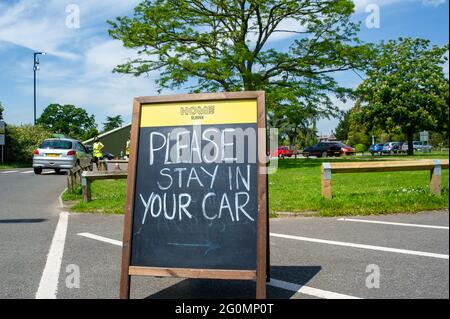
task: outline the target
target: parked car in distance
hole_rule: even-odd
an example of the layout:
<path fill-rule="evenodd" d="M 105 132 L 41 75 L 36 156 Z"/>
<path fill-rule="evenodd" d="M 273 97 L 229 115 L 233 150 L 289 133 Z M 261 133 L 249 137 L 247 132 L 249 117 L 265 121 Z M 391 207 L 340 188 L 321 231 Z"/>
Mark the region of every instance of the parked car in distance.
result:
<path fill-rule="evenodd" d="M 54 169 L 58 174 L 61 169 L 70 169 L 77 165 L 89 166 L 91 163 L 91 156 L 82 143 L 76 140 L 67 138 L 53 138 L 44 140 L 42 144 L 33 152 L 33 167 L 35 174 L 41 174 L 43 169 Z"/>
<path fill-rule="evenodd" d="M 372 155 L 377 154 L 381 154 L 383 150 L 384 144 L 380 143 L 376 144 L 374 144 L 369 147 L 369 151 L 371 154 Z"/>
<path fill-rule="evenodd" d="M 333 142 L 320 142 L 318 143 L 313 145 L 305 148 L 303 151 L 303 155 L 307 157 L 312 156 L 322 157 L 333 156 L 340 156 L 341 154 L 341 148 L 337 143 Z"/>
<path fill-rule="evenodd" d="M 429 152 L 431 152 L 432 146 L 425 143 L 421 141 L 413 141 L 413 145 L 414 151 Z"/>
<path fill-rule="evenodd" d="M 340 142 L 335 142 L 335 144 L 341 148 L 341 155 L 354 155 L 355 153 L 355 149 L 350 146 L 347 145 Z"/>
<path fill-rule="evenodd" d="M 384 144 L 383 147 L 382 153 L 385 154 L 389 154 L 393 155 L 393 154 L 397 153 L 398 149 L 398 146 L 399 142 L 388 142 Z"/>
<path fill-rule="evenodd" d="M 289 147 L 285 146 L 280 146 L 282 147 L 278 147 L 278 148 L 276 151 L 272 152 L 271 156 L 274 157 L 282 158 L 287 157 L 291 157 L 294 155 L 294 151 L 289 149 Z"/>

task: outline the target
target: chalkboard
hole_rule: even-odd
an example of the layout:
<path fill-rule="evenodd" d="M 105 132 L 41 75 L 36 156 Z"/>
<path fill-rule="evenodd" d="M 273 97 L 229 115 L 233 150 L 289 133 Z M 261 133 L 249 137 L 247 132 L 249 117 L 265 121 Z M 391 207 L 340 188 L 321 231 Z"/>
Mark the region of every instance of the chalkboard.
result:
<path fill-rule="evenodd" d="M 133 115 L 126 215 L 124 229 L 124 243 L 122 265 L 121 298 L 129 297 L 129 275 L 174 276 L 200 278 L 257 279 L 257 296 L 265 297 L 265 282 L 267 240 L 266 181 L 261 169 L 264 165 L 257 156 L 260 148 L 265 150 L 265 136 L 260 131 L 265 129 L 264 116 L 264 92 L 242 92 L 238 93 L 202 94 L 137 98 L 135 102 Z"/>

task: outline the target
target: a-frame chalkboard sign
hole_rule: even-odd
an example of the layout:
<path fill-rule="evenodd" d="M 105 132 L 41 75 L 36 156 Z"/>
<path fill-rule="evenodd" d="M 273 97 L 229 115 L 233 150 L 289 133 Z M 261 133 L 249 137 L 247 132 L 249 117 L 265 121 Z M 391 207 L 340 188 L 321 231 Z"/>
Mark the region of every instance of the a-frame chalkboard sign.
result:
<path fill-rule="evenodd" d="M 128 185 L 124 226 L 120 298 L 130 298 L 130 276 L 165 276 L 189 278 L 256 280 L 256 298 L 265 298 L 268 260 L 267 240 L 268 236 L 266 154 L 265 93 L 259 91 L 251 92 L 220 93 L 146 97 L 136 98 L 134 102 L 131 135 L 131 148 L 128 171 Z"/>

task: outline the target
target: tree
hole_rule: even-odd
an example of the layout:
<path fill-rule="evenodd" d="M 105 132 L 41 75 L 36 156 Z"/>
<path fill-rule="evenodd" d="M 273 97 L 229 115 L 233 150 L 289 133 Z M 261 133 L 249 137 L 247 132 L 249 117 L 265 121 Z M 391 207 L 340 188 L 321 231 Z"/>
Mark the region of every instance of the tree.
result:
<path fill-rule="evenodd" d="M 435 45 L 430 47 L 430 41 L 422 39 L 401 38 L 397 41 L 391 40 L 380 45 L 378 53 L 369 66 L 366 78 L 357 89 L 357 93 L 362 104 L 362 111 L 360 119 L 366 123 L 369 128 L 377 127 L 387 131 L 399 129 L 406 135 L 408 142 L 408 154 L 413 155 L 413 139 L 416 132 L 423 130 L 435 130 L 448 132 L 449 112 L 448 106 L 449 92 L 449 81 L 444 75 L 443 65 L 448 59 L 445 55 L 448 50 L 448 45 L 440 47 Z"/>
<path fill-rule="evenodd" d="M 0 120 L 3 120 L 3 114 L 4 108 L 1 102 L 0 103 Z"/>
<path fill-rule="evenodd" d="M 99 133 L 96 128 L 95 118 L 94 115 L 90 115 L 82 108 L 78 108 L 72 105 L 51 104 L 45 108 L 41 116 L 37 119 L 37 123 L 41 125 L 45 128 L 49 129 L 55 133 L 65 134 L 66 135 L 81 140 L 85 140 L 90 138 Z"/>
<path fill-rule="evenodd" d="M 335 132 L 335 137 L 336 135 L 337 140 L 343 141 L 343 142 L 348 140 L 348 136 L 350 123 L 351 109 L 350 110 L 343 112 L 343 113 L 337 126 Z"/>
<path fill-rule="evenodd" d="M 341 97 L 348 91 L 338 86 L 332 75 L 336 72 L 361 67 L 371 51 L 367 45 L 361 45 L 356 36 L 359 27 L 349 20 L 355 6 L 351 0 L 198 0 L 183 0 L 179 1 L 161 0 L 152 1 L 147 0 L 136 6 L 133 17 L 119 17 L 114 21 L 107 21 L 111 26 L 109 33 L 115 39 L 121 40 L 126 48 L 138 49 L 139 57 L 116 67 L 115 72 L 133 74 L 138 76 L 155 71 L 159 72 L 158 82 L 160 89 L 187 87 L 192 92 L 208 91 L 213 92 L 222 91 L 265 90 L 267 94 L 267 104 L 271 110 L 288 107 L 294 111 L 307 114 L 312 105 L 315 109 L 315 118 L 334 116 L 339 111 L 330 101 L 330 93 Z M 282 32 L 296 35 L 285 51 L 278 51 L 268 45 L 269 39 Z M 287 30 L 282 26 L 288 24 L 296 28 Z M 298 126 L 298 121 L 291 124 Z"/>
<path fill-rule="evenodd" d="M 30 165 L 32 161 L 33 152 L 43 140 L 51 136 L 51 132 L 39 125 L 24 125 L 18 126 L 12 125 L 8 125 L 6 130 L 5 159 L 7 163 L 25 163 Z"/>
<path fill-rule="evenodd" d="M 116 116 L 107 116 L 106 121 L 107 122 L 103 123 L 103 130 L 104 132 L 109 131 L 113 129 L 121 127 L 124 121 L 123 120 L 120 114 Z"/>

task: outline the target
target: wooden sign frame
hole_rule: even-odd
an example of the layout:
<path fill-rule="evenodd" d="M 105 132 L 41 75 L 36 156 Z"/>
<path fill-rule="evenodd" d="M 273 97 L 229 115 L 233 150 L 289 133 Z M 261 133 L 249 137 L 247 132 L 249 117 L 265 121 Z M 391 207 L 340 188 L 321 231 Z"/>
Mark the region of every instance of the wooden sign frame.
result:
<path fill-rule="evenodd" d="M 267 175 L 260 173 L 266 169 L 266 165 L 257 159 L 257 204 L 258 208 L 256 242 L 256 270 L 195 269 L 179 268 L 144 267 L 130 266 L 131 256 L 133 217 L 135 192 L 138 149 L 142 105 L 146 104 L 186 102 L 203 102 L 210 101 L 256 99 L 257 105 L 257 129 L 266 129 L 265 96 L 265 91 L 256 91 L 252 92 L 212 93 L 174 95 L 170 96 L 139 97 L 134 99 L 131 133 L 131 148 L 128 170 L 128 179 L 123 238 L 120 290 L 120 299 L 126 299 L 130 298 L 130 276 L 148 276 L 217 279 L 252 280 L 256 280 L 256 299 L 266 299 L 266 282 L 269 265 L 268 246 L 268 224 L 267 201 Z M 266 150 L 266 138 L 258 138 L 258 151 L 261 155 L 261 150 Z"/>

